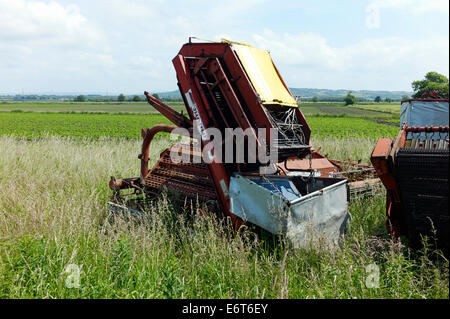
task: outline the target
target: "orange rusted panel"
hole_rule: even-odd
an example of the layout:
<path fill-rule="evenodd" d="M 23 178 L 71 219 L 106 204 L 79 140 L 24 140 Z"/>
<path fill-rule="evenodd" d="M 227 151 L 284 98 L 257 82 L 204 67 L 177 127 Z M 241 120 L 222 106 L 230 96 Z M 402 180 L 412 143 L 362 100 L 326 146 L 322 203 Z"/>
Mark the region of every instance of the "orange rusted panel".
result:
<path fill-rule="evenodd" d="M 373 151 L 371 156 L 372 158 L 376 157 L 387 158 L 391 150 L 392 140 L 393 139 L 387 138 L 382 138 L 378 139 L 377 143 Z"/>
<path fill-rule="evenodd" d="M 337 173 L 340 169 L 334 165 L 327 158 L 323 157 L 323 158 L 304 159 L 289 160 L 287 163 L 280 163 L 279 166 L 288 171 L 302 170 L 307 171 L 311 169 L 319 171 L 323 173 L 332 173 L 330 172 Z"/>

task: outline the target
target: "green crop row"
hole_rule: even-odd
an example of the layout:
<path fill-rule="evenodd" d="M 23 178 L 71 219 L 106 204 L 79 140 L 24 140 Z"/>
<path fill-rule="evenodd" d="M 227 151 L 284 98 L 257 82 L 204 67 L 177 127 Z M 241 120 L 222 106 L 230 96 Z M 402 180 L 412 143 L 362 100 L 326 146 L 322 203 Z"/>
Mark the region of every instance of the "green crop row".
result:
<path fill-rule="evenodd" d="M 312 136 L 321 138 L 325 137 L 342 138 L 369 138 L 390 137 L 394 137 L 398 134 L 399 128 L 397 127 L 381 124 L 362 118 L 346 117 L 335 117 L 337 118 L 327 117 L 316 116 L 312 117 L 308 117 L 307 119 L 312 131 Z"/>
<path fill-rule="evenodd" d="M 0 114 L 0 135 L 12 135 L 20 137 L 33 138 L 41 138 L 49 135 L 56 136 L 80 138 L 88 138 L 97 139 L 101 137 L 109 137 L 135 139 L 140 137 L 141 128 L 153 126 L 160 123 L 170 123 L 165 117 L 155 114 L 136 115 L 100 114 L 76 114 L 54 113 L 15 113 L 5 112 Z"/>
<path fill-rule="evenodd" d="M 11 135 L 28 138 L 41 138 L 49 135 L 67 137 L 97 139 L 101 137 L 108 137 L 133 139 L 140 138 L 140 130 L 144 127 L 150 127 L 160 123 L 170 123 L 164 116 L 156 114 L 78 114 L 56 113 L 26 113 L 0 112 L 0 135 Z M 326 137 L 347 138 L 363 137 L 364 138 L 395 137 L 398 132 L 398 128 L 369 121 L 363 118 L 351 117 L 340 117 L 308 116 L 307 119 L 312 131 L 312 136 L 320 138 Z"/>

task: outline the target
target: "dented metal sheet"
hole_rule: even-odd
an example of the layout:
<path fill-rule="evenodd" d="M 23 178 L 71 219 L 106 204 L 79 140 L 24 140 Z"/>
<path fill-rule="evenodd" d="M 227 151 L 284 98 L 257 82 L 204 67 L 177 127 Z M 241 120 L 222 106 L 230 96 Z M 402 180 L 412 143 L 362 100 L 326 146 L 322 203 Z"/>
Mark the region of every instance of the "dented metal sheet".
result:
<path fill-rule="evenodd" d="M 308 182 L 303 182 L 301 178 L 284 176 L 246 177 L 237 174 L 230 180 L 230 200 L 232 213 L 274 234 L 286 234 L 295 247 L 304 247 L 317 240 L 326 241 L 334 245 L 343 233 L 348 216 L 347 207 L 347 188 L 345 179 L 316 178 Z"/>

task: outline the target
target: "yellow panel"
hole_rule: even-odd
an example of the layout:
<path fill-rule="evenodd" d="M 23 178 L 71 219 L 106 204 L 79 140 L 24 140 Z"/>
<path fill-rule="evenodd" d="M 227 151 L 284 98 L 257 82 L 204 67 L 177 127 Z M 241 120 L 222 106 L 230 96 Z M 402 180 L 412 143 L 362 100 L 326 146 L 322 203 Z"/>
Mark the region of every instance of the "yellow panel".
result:
<path fill-rule="evenodd" d="M 273 62 L 268 51 L 258 49 L 248 45 L 234 42 L 231 42 L 233 50 L 234 49 L 242 63 L 245 70 L 257 93 L 259 94 L 263 104 L 270 109 L 282 109 L 286 107 L 298 107 L 297 103 L 293 97 L 284 85 L 274 66 Z"/>

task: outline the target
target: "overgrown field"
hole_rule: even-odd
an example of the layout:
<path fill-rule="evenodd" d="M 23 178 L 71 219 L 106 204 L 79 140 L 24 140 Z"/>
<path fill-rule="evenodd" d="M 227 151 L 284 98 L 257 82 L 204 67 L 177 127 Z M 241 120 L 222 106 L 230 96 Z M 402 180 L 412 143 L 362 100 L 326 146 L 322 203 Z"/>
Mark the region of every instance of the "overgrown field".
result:
<path fill-rule="evenodd" d="M 254 233 L 244 226 L 236 236 L 230 235 L 223 223 L 209 215 L 198 215 L 195 207 L 175 208 L 163 195 L 150 210 L 152 219 L 135 222 L 109 215 L 106 208 L 109 192 L 107 183 L 111 175 L 122 177 L 136 176 L 140 170 L 136 156 L 140 147 L 140 141 L 119 139 L 73 140 L 57 137 L 33 141 L 10 136 L 0 136 L 0 298 L 268 298 L 449 298 L 448 261 L 430 249 L 414 254 L 401 244 L 391 242 L 386 234 L 384 222 L 384 192 L 370 199 L 350 203 L 351 222 L 340 249 L 330 250 L 324 247 L 311 247 L 307 249 L 292 249 L 282 240 L 275 244 L 268 240 L 257 239 Z M 376 139 L 372 138 L 328 138 L 315 138 L 314 145 L 322 145 L 323 152 L 342 159 L 361 156 L 367 158 Z M 375 266 L 379 267 L 379 288 L 370 288 L 370 269 Z M 151 150 L 152 159 L 156 159 L 159 149 L 167 145 L 161 138 Z M 68 288 L 72 282 L 74 269 L 80 270 L 79 288 Z M 186 219 L 186 212 L 193 212 L 193 219 Z"/>
<path fill-rule="evenodd" d="M 111 137 L 140 138 L 140 130 L 144 127 L 150 127 L 159 123 L 170 123 L 166 118 L 159 114 L 123 114 L 57 113 L 19 112 L 0 112 L 0 135 L 13 134 L 18 137 L 39 138 L 51 135 L 66 137 L 88 138 Z M 366 138 L 393 137 L 398 133 L 398 127 L 380 124 L 361 117 L 337 116 L 308 116 L 307 120 L 311 128 L 313 137 L 326 137 L 330 136 L 337 137 L 353 138 L 362 137 Z"/>
<path fill-rule="evenodd" d="M 155 113 L 159 114 L 155 109 L 146 102 L 46 102 L 2 102 L 0 105 L 0 111 L 53 112 L 89 112 L 96 113 L 100 112 L 105 113 Z M 351 106 L 346 106 L 341 102 L 324 103 L 320 102 L 315 103 L 308 102 L 300 104 L 300 108 L 305 115 L 340 115 L 362 117 L 399 117 L 400 103 L 378 104 L 358 104 Z M 167 102 L 167 104 L 176 110 L 186 112 L 183 102 Z"/>
<path fill-rule="evenodd" d="M 385 230 L 385 194 L 382 190 L 375 197 L 353 201 L 349 207 L 352 218 L 340 249 L 332 250 L 325 247 L 311 247 L 307 249 L 293 249 L 282 239 L 260 237 L 244 226 L 235 237 L 227 228 L 226 222 L 208 214 L 200 214 L 196 206 L 176 207 L 164 196 L 154 203 L 149 212 L 151 218 L 137 222 L 109 214 L 106 205 L 110 191 L 108 186 L 109 176 L 130 177 L 139 176 L 140 128 L 170 122 L 143 103 L 33 103 L 0 104 L 0 298 L 449 298 L 448 261 L 438 251 L 428 248 L 420 252 L 413 252 L 401 244 L 391 242 Z M 399 127 L 385 124 L 398 123 L 397 105 L 388 105 L 392 112 L 381 109 L 379 105 L 358 105 L 351 107 L 333 104 L 310 103 L 301 107 L 312 129 L 312 144 L 332 158 L 368 161 L 377 139 L 382 136 L 396 137 Z M 163 136 L 152 143 L 150 165 L 156 161 L 161 150 L 169 145 Z M 367 284 L 374 266 L 379 267 L 379 288 L 370 288 Z M 74 269 L 80 272 L 79 288 L 70 288 Z M 182 111 L 180 104 L 172 106 Z M 117 114 L 126 112 L 139 114 Z"/>

